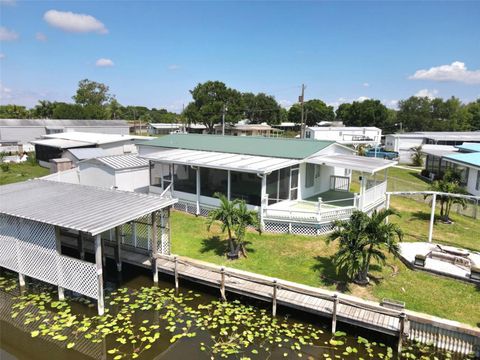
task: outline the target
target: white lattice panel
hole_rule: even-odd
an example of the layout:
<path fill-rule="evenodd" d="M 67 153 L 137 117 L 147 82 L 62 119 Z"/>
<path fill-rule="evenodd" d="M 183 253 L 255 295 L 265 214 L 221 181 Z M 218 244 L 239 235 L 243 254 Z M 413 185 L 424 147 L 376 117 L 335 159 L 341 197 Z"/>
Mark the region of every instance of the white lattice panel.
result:
<path fill-rule="evenodd" d="M 4 215 L 0 219 L 0 266 L 19 272 L 27 276 L 89 296 L 98 299 L 98 284 L 95 264 L 89 263 L 76 259 L 61 255 L 56 250 L 55 226 Z"/>
<path fill-rule="evenodd" d="M 264 231 L 274 233 L 289 233 L 301 235 L 308 235 L 313 236 L 325 234 L 332 231 L 332 223 L 310 224 L 295 223 L 289 222 L 272 221 L 266 220 L 264 223 Z"/>
<path fill-rule="evenodd" d="M 160 235 L 158 239 L 159 241 L 158 248 L 158 252 L 162 253 L 160 254 L 170 255 L 171 251 L 170 236 L 170 229 L 168 228 L 169 224 L 169 212 L 166 210 L 162 210 L 160 213 Z"/>

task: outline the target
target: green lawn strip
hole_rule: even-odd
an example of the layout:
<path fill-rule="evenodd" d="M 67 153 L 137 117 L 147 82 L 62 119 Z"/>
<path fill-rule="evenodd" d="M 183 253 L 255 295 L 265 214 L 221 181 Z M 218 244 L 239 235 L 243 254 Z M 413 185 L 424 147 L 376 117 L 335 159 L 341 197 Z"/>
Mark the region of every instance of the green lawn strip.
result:
<path fill-rule="evenodd" d="M 4 171 L 0 169 L 0 185 L 3 185 L 27 180 L 33 178 L 41 177 L 50 174 L 49 169 L 44 168 L 36 164 L 34 165 L 30 163 L 26 162 L 26 163 L 15 164 L 10 162 L 8 171 Z"/>
<path fill-rule="evenodd" d="M 211 232 L 206 231 L 206 219 L 178 212 L 172 212 L 172 253 L 230 267 L 262 274 L 268 276 L 332 290 L 339 289 L 363 298 L 380 300 L 384 297 L 406 301 L 407 308 L 475 325 L 480 324 L 480 312 L 476 311 L 480 302 L 480 291 L 472 285 L 422 272 L 411 270 L 398 260 L 394 261 L 390 258 L 389 262 L 393 267 L 387 265 L 380 270 L 375 264 L 372 268 L 372 274 L 377 280 L 365 288 L 350 284 L 346 290 L 344 284 L 345 278 L 336 274 L 331 258 L 337 248 L 335 244 L 327 246 L 324 237 L 312 237 L 283 234 L 258 234 L 251 232 L 246 235 L 248 254 L 248 258 L 229 262 L 224 255 L 226 247 L 225 235 L 221 234 L 218 227 L 213 227 Z M 403 221 L 406 217 L 401 220 L 411 228 L 405 229 L 407 233 L 415 232 L 416 222 Z M 480 223 L 476 229 L 480 229 Z"/>

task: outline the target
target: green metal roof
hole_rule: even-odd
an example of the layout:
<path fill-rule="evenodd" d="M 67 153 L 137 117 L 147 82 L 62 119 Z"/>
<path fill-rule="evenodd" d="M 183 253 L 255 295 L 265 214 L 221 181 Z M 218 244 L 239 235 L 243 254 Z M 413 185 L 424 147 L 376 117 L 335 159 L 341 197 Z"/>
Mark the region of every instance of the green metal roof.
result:
<path fill-rule="evenodd" d="M 146 142 L 142 142 L 138 145 L 193 150 L 210 151 L 239 154 L 274 157 L 293 159 L 303 159 L 316 153 L 334 143 L 333 141 L 306 140 L 300 139 L 273 138 L 245 136 L 229 136 L 196 134 L 171 134 Z"/>

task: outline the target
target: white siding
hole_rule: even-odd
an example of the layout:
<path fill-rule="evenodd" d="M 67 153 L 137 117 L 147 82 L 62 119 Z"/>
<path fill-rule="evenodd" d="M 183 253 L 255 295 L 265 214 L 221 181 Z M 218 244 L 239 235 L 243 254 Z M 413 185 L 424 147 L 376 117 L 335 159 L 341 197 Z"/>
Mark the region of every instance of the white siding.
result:
<path fill-rule="evenodd" d="M 119 190 L 131 191 L 142 192 L 148 192 L 149 182 L 149 168 L 133 169 L 128 169 L 121 171 L 117 171 L 115 176 L 116 178 L 116 185 Z"/>
<path fill-rule="evenodd" d="M 80 173 L 80 184 L 100 187 L 111 188 L 116 185 L 115 182 L 115 175 L 114 170 L 106 166 L 95 165 L 86 163 L 79 165 Z"/>
<path fill-rule="evenodd" d="M 466 191 L 473 195 L 480 196 L 480 189 L 476 190 L 477 174 L 480 173 L 480 170 L 478 169 L 473 168 L 469 168 L 469 175 L 466 188 Z"/>

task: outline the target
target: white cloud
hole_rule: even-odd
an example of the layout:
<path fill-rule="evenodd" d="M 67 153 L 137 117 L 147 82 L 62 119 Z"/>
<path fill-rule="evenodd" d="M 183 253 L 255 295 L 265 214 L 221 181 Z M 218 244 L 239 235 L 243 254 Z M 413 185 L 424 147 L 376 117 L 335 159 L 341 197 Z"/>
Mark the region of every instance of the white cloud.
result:
<path fill-rule="evenodd" d="M 43 42 L 46 42 L 48 40 L 47 36 L 43 33 L 39 32 L 38 31 L 35 35 L 36 40 Z"/>
<path fill-rule="evenodd" d="M 168 66 L 168 69 L 173 71 L 178 70 L 182 67 L 181 66 L 177 64 L 172 64 Z"/>
<path fill-rule="evenodd" d="M 461 82 L 469 84 L 480 84 L 480 70 L 468 70 L 464 62 L 456 61 L 448 65 L 443 65 L 431 68 L 427 70 L 425 69 L 417 70 L 414 75 L 410 76 L 409 79 L 418 80 L 429 80 L 442 82 L 446 81 L 450 81 Z"/>
<path fill-rule="evenodd" d="M 106 58 L 101 58 L 97 60 L 95 64 L 98 67 L 112 67 L 114 66 L 114 62 L 110 59 Z"/>
<path fill-rule="evenodd" d="M 6 58 L 6 55 L 4 53 L 0 53 L 0 60 Z"/>
<path fill-rule="evenodd" d="M 426 97 L 430 99 L 431 99 L 435 98 L 438 93 L 438 90 L 434 89 L 431 90 L 427 89 L 422 89 L 418 91 L 414 96 L 419 97 Z"/>
<path fill-rule="evenodd" d="M 12 93 L 11 89 L 6 87 L 1 83 L 0 84 L 0 102 L 2 103 L 11 99 L 12 97 Z"/>
<path fill-rule="evenodd" d="M 389 99 L 391 100 L 382 100 L 383 104 L 389 108 L 394 109 L 398 109 L 398 106 L 399 100 L 393 99 Z"/>
<path fill-rule="evenodd" d="M 358 97 L 355 101 L 360 102 L 362 102 L 366 100 L 369 100 L 370 98 L 366 96 L 362 96 Z"/>
<path fill-rule="evenodd" d="M 278 102 L 280 106 L 286 109 L 289 109 L 293 104 L 293 102 L 289 100 L 283 99 L 281 100 L 278 101 Z"/>
<path fill-rule="evenodd" d="M 18 39 L 19 37 L 18 33 L 15 32 L 15 31 L 7 29 L 6 27 L 0 27 L 0 41 L 13 41 Z"/>
<path fill-rule="evenodd" d="M 91 15 L 74 13 L 72 12 L 66 12 L 54 10 L 50 10 L 45 13 L 43 19 L 49 24 L 54 27 L 56 27 L 68 32 L 78 33 L 82 33 L 95 32 L 100 34 L 104 34 L 108 33 L 108 30 L 103 23 Z"/>
<path fill-rule="evenodd" d="M 365 82 L 361 85 L 364 87 L 368 87 L 371 85 L 367 82 Z"/>

